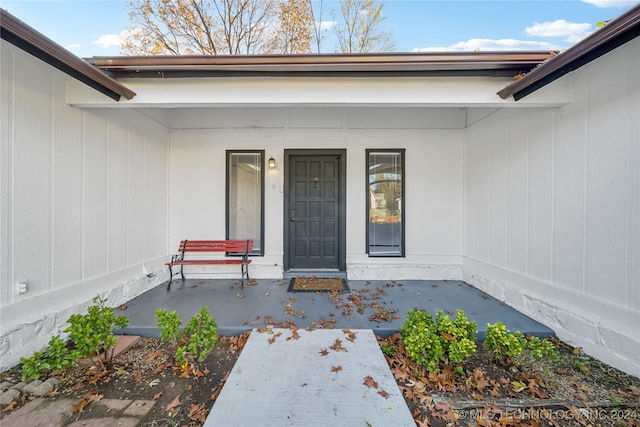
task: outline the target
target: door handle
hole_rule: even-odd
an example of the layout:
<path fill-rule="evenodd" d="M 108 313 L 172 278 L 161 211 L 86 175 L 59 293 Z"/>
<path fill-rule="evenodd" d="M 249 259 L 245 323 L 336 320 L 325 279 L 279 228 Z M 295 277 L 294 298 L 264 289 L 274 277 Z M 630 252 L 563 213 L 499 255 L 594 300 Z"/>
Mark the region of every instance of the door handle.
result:
<path fill-rule="evenodd" d="M 290 220 L 291 222 L 295 222 L 295 218 L 291 217 Z"/>

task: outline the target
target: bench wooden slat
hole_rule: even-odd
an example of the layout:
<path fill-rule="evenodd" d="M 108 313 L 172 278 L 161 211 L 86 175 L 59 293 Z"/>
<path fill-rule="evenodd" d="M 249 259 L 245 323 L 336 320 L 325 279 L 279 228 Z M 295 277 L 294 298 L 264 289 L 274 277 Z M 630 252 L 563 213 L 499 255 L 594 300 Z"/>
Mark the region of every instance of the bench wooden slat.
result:
<path fill-rule="evenodd" d="M 184 278 L 183 269 L 185 265 L 240 265 L 242 276 L 241 285 L 243 288 L 245 277 L 249 281 L 248 266 L 252 260 L 248 258 L 249 252 L 253 250 L 253 240 L 184 240 L 179 243 L 178 254 L 173 256 L 170 262 L 164 264 L 168 266 L 170 273 L 170 280 L 167 289 L 169 289 L 172 281 L 173 274 L 172 267 L 180 265 L 180 272 L 183 282 Z M 185 259 L 185 255 L 189 253 L 217 253 L 215 252 L 224 253 L 228 256 L 237 256 L 237 258 L 191 259 Z"/>

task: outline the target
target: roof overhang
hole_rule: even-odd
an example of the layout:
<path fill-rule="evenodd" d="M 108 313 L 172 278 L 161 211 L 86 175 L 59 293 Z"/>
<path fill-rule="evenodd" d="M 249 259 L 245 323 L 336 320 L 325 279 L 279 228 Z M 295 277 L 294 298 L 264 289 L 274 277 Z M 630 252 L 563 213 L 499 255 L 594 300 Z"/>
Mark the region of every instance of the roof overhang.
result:
<path fill-rule="evenodd" d="M 473 76 L 512 77 L 520 73 L 527 72 L 552 56 L 553 52 L 451 52 L 447 53 L 399 53 L 308 55 L 253 55 L 231 56 L 220 55 L 212 56 L 138 56 L 94 57 L 89 61 L 97 67 L 115 78 L 163 78 L 281 76 L 293 77 L 326 76 L 351 77 L 374 76 Z"/>
<path fill-rule="evenodd" d="M 543 64 L 533 70 L 520 79 L 512 83 L 497 93 L 501 98 L 505 99 L 511 96 L 517 101 L 550 83 L 611 51 L 633 39 L 640 36 L 640 4 L 611 21 L 603 27 L 572 47 L 548 60 Z"/>
<path fill-rule="evenodd" d="M 123 97 L 131 100 L 136 94 L 131 90 L 65 49 L 5 11 L 0 8 L 0 18 L 1 38 L 89 86 L 112 99 L 118 101 Z"/>

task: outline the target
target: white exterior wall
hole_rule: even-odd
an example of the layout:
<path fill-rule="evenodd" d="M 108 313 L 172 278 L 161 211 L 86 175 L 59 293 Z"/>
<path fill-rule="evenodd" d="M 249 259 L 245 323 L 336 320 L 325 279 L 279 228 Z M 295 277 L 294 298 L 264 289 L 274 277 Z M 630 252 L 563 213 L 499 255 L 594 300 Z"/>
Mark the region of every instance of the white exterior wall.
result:
<path fill-rule="evenodd" d="M 66 104 L 67 85 L 79 83 L 3 40 L 0 51 L 1 76 L 0 213 L 0 346 L 1 369 L 6 368 L 46 345 L 50 337 L 65 328 L 70 313 L 83 311 L 96 295 L 107 297 L 109 305 L 117 305 L 166 280 L 167 273 L 163 267 L 168 251 L 168 130 L 130 110 L 79 110 Z M 17 295 L 17 282 L 27 282 L 28 293 Z M 143 272 L 144 264 L 157 274 L 149 279 Z"/>
<path fill-rule="evenodd" d="M 480 121 L 467 130 L 465 149 L 465 280 L 553 328 L 559 336 L 599 358 L 640 376 L 640 81 L 640 39 L 636 39 L 564 78 L 569 80 L 574 96 L 572 104 L 556 109 L 518 109 L 504 110 Z"/>
<path fill-rule="evenodd" d="M 265 176 L 265 256 L 254 258 L 250 268 L 251 277 L 262 278 L 283 277 L 283 223 L 284 149 L 346 148 L 347 258 L 347 271 L 349 279 L 426 279 L 430 278 L 461 279 L 463 188 L 463 129 L 452 129 L 464 123 L 464 112 L 458 108 L 444 111 L 415 109 L 363 108 L 245 108 L 239 109 L 207 109 L 209 129 L 172 131 L 170 155 L 170 247 L 175 251 L 181 239 L 225 238 L 225 150 L 264 149 L 266 159 L 273 156 L 277 163 L 276 170 L 267 170 Z M 366 203 L 366 167 L 365 152 L 366 148 L 406 148 L 406 258 L 369 258 L 365 252 Z M 238 277 L 237 266 L 211 266 L 191 269 L 193 277 Z M 192 120 L 202 122 L 196 115 L 205 113 L 191 110 Z"/>

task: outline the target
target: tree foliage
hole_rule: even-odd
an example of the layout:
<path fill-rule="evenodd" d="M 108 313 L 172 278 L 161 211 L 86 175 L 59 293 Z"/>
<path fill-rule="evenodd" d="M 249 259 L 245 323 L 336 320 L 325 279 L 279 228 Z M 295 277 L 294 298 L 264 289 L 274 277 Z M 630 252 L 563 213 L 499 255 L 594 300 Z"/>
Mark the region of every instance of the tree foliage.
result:
<path fill-rule="evenodd" d="M 278 13 L 278 0 L 133 0 L 130 4 L 130 20 L 134 28 L 123 44 L 123 50 L 128 53 L 139 55 L 153 55 L 164 54 L 173 55 L 196 54 L 214 55 L 225 54 L 233 55 L 263 53 L 271 53 L 274 43 L 271 25 Z"/>
<path fill-rule="evenodd" d="M 335 30 L 338 40 L 339 48 L 340 52 L 345 53 L 383 52 L 394 50 L 394 45 L 391 39 L 391 33 L 381 30 L 380 26 L 384 18 L 382 10 L 385 3 L 377 0 L 340 0 L 340 22 L 336 25 Z"/>
<path fill-rule="evenodd" d="M 282 0 L 279 6 L 280 10 L 279 17 L 279 27 L 276 31 L 276 37 L 278 41 L 277 51 L 283 54 L 297 54 L 310 53 L 311 49 L 312 31 L 314 26 L 314 22 L 312 8 L 310 2 L 305 0 Z"/>
<path fill-rule="evenodd" d="M 321 0 L 131 0 L 129 15 L 132 27 L 122 45 L 123 53 L 137 55 L 231 55 L 254 54 L 292 54 L 311 53 L 311 44 L 315 41 L 315 51 L 320 53 L 325 30 L 322 20 L 325 3 Z M 339 0 L 341 21 L 335 28 L 338 39 L 338 51 L 345 53 L 356 53 L 394 50 L 389 33 L 380 30 L 380 24 L 384 19 L 382 12 L 384 3 L 378 0 Z M 335 18 L 336 12 L 332 10 L 331 15 Z"/>

